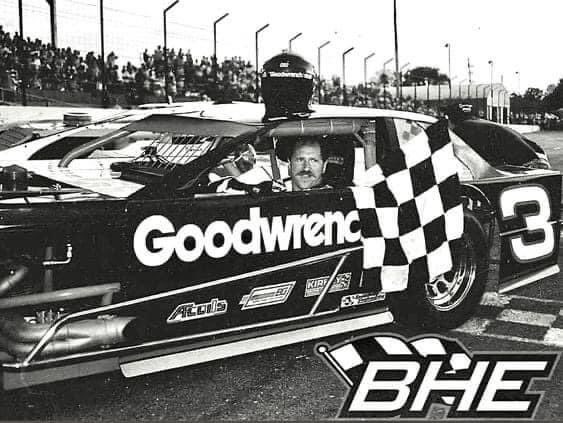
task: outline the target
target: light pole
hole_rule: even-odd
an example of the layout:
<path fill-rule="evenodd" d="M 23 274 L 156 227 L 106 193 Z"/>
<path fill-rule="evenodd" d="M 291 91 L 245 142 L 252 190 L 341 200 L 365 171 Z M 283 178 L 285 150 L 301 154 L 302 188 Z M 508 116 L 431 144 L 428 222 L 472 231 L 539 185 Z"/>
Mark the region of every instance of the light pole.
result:
<path fill-rule="evenodd" d="M 294 35 L 294 36 L 289 39 L 289 51 L 291 54 L 291 43 L 295 40 L 302 36 L 303 34 L 302 32 L 298 32 L 298 33 Z"/>
<path fill-rule="evenodd" d="M 397 81 L 396 82 L 396 97 L 399 98 L 400 94 L 400 81 L 398 81 L 399 75 L 399 55 L 398 36 L 397 13 L 397 0 L 394 0 L 393 6 L 394 12 L 394 27 L 395 61 L 395 73 Z"/>
<path fill-rule="evenodd" d="M 330 41 L 326 41 L 318 47 L 318 58 L 317 56 L 318 62 L 318 83 L 317 87 L 318 93 L 319 104 L 321 104 L 321 49 L 330 44 Z"/>
<path fill-rule="evenodd" d="M 298 33 L 289 39 L 289 52 L 292 52 L 292 43 L 293 41 L 301 36 L 302 36 L 302 32 L 300 32 Z"/>
<path fill-rule="evenodd" d="M 449 96 L 451 100 L 451 85 L 452 87 L 451 80 L 451 45 L 450 43 L 446 43 L 444 47 L 448 49 L 448 70 L 449 90 Z"/>
<path fill-rule="evenodd" d="M 346 55 L 350 53 L 355 48 L 353 47 L 350 48 L 343 52 L 342 57 L 342 77 L 343 97 L 343 105 L 348 105 L 346 89 L 345 65 L 345 59 Z"/>
<path fill-rule="evenodd" d="M 384 108 L 387 108 L 386 92 L 387 80 L 386 68 L 388 64 L 392 62 L 394 59 L 392 58 L 383 63 L 385 64 L 383 66 L 384 83 Z"/>
<path fill-rule="evenodd" d="M 56 8 L 56 0 L 47 0 L 45 1 L 49 4 L 50 14 L 51 36 L 51 44 L 55 49 L 57 45 L 57 31 Z"/>
<path fill-rule="evenodd" d="M 167 12 L 179 3 L 179 0 L 176 0 L 163 10 L 163 20 L 164 42 L 164 48 L 165 82 L 165 96 L 168 100 L 169 88 L 169 70 L 168 66 L 167 37 Z"/>
<path fill-rule="evenodd" d="M 217 24 L 228 16 L 229 16 L 229 13 L 226 13 L 220 17 L 216 20 L 214 21 L 213 28 L 213 41 L 214 45 L 213 52 L 213 57 L 217 62 L 217 29 L 216 31 Z"/>
<path fill-rule="evenodd" d="M 375 56 L 375 52 L 373 52 L 366 56 L 364 58 L 364 70 L 363 68 L 364 74 L 364 90 L 367 94 L 367 61 L 371 58 Z"/>
<path fill-rule="evenodd" d="M 490 119 L 492 120 L 494 98 L 493 93 L 493 68 L 494 64 L 493 60 L 489 60 L 488 63 L 490 66 L 490 86 L 491 98 Z"/>
<path fill-rule="evenodd" d="M 259 28 L 255 33 L 255 88 L 255 101 L 259 103 L 259 42 L 259 33 L 269 27 L 269 23 L 268 23 Z"/>
<path fill-rule="evenodd" d="M 230 14 L 226 13 L 214 21 L 213 28 L 213 47 L 212 68 L 214 84 L 216 87 L 217 83 L 218 64 L 217 57 L 217 24 L 224 19 Z"/>
<path fill-rule="evenodd" d="M 22 41 L 20 45 L 21 49 L 19 53 L 21 64 L 20 62 L 21 76 L 20 74 L 21 81 L 21 85 L 22 105 L 27 106 L 26 86 L 27 80 L 27 58 L 25 52 L 23 32 L 23 0 L 18 0 L 19 20 L 19 30 Z"/>

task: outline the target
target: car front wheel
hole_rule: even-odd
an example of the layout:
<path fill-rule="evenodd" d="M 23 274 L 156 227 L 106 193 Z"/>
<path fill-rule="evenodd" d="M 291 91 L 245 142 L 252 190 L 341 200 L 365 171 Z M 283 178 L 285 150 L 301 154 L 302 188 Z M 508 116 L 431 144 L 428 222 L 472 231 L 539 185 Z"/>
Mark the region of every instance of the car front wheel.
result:
<path fill-rule="evenodd" d="M 453 267 L 451 271 L 427 283 L 411 283 L 407 290 L 389 295 L 390 306 L 397 321 L 408 326 L 434 330 L 441 330 L 454 328 L 462 324 L 472 315 L 482 296 L 486 285 L 488 268 L 488 251 L 485 233 L 479 221 L 471 213 L 466 213 L 464 219 L 464 232 L 463 237 L 452 244 Z"/>

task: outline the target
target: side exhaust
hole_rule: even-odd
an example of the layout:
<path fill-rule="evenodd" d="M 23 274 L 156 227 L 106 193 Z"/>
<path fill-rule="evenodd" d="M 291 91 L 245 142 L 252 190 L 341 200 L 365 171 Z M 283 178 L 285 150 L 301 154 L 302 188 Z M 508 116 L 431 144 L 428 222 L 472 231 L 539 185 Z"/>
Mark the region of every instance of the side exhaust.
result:
<path fill-rule="evenodd" d="M 125 341 L 138 331 L 134 329 L 129 332 L 128 327 L 137 318 L 133 317 L 109 317 L 105 318 L 93 319 L 70 323 L 62 327 L 56 334 L 53 340 L 47 344 L 41 353 L 42 356 L 50 356 L 76 353 L 99 347 L 111 345 Z M 12 314 L 1 313 L 0 318 L 0 351 L 4 351 L 15 357 L 21 357 L 28 354 L 49 328 L 51 324 L 37 324 L 26 322 L 23 317 Z"/>

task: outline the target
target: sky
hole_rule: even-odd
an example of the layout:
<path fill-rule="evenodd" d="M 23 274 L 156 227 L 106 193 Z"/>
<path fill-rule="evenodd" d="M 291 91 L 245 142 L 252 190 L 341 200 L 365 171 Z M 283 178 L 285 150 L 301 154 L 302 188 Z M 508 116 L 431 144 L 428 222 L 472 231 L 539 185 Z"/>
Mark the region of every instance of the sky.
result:
<path fill-rule="evenodd" d="M 256 1 L 244 0 L 217 0 L 205 1 L 181 0 L 168 14 L 168 48 L 182 48 L 196 56 L 211 55 L 213 50 L 213 21 L 225 13 L 230 15 L 217 25 L 217 54 L 219 58 L 239 56 L 255 62 L 255 31 L 266 23 L 271 25 L 260 34 L 260 64 L 288 47 L 288 40 L 298 33 L 303 32 L 293 43 L 293 51 L 302 55 L 317 67 L 317 47 L 327 40 L 331 42 L 322 50 L 321 73 L 324 78 L 342 74 L 342 53 L 349 48 L 355 47 L 346 57 L 346 83 L 357 83 L 363 80 L 364 58 L 375 51 L 375 56 L 368 60 L 368 78 L 383 68 L 383 63 L 394 57 L 393 0 L 349 0 L 334 2 L 311 0 Z M 563 15 L 563 0 L 397 0 L 399 52 L 399 64 L 407 69 L 419 66 L 438 67 L 444 73 L 448 74 L 448 50 L 445 45 L 450 44 L 452 78 L 454 83 L 466 83 L 468 78 L 468 57 L 471 65 L 473 83 L 489 83 L 491 76 L 491 59 L 494 83 L 502 81 L 509 90 L 523 93 L 528 86 L 545 90 L 549 84 L 556 84 L 563 76 L 563 57 L 560 53 L 560 20 Z M 106 0 L 104 4 L 105 48 L 107 54 L 113 50 L 119 57 L 119 63 L 139 63 L 142 51 L 163 44 L 163 11 L 173 0 Z M 99 14 L 99 0 L 57 0 L 59 46 L 70 46 L 84 53 L 100 50 Z M 48 6 L 46 0 L 23 0 L 24 20 L 24 35 L 50 41 Z M 9 32 L 18 32 L 18 0 L 0 0 L 0 24 Z"/>

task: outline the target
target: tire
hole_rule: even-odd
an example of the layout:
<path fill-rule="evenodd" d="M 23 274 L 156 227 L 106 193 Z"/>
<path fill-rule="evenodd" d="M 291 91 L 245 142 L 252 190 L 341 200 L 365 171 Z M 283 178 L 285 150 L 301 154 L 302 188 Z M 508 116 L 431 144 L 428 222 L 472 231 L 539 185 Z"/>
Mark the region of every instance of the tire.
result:
<path fill-rule="evenodd" d="M 451 271 L 429 284 L 425 283 L 411 283 L 405 291 L 388 295 L 390 306 L 396 321 L 407 326 L 430 330 L 445 330 L 457 327 L 471 317 L 483 294 L 487 280 L 488 266 L 488 256 L 487 239 L 484 229 L 478 220 L 473 214 L 466 212 L 464 216 L 464 233 L 461 239 L 452 244 L 453 267 Z"/>

